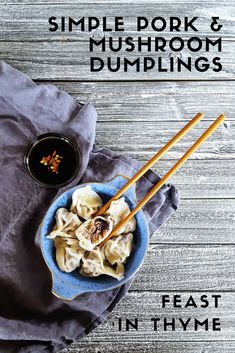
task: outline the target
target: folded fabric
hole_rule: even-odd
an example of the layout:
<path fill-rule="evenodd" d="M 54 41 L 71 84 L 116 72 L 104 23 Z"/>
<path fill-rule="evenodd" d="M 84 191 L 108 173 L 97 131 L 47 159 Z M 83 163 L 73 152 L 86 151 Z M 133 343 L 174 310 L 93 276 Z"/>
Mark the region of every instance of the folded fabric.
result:
<path fill-rule="evenodd" d="M 124 156 L 118 156 L 108 149 L 93 148 L 95 134 L 96 112 L 92 104 L 80 105 L 67 94 L 52 85 L 36 85 L 30 78 L 1 61 L 0 64 L 0 145 L 1 149 L 0 160 L 0 264 L 1 268 L 0 279 L 0 353 L 18 353 L 57 352 L 74 341 L 80 339 L 102 322 L 128 290 L 131 281 L 116 289 L 98 293 L 87 293 L 70 302 L 65 302 L 55 297 L 51 292 L 51 277 L 42 257 L 40 249 L 38 228 L 47 209 L 57 195 L 66 189 L 75 185 L 79 182 L 108 180 L 119 174 L 133 176 L 142 164 Z M 59 132 L 76 139 L 82 154 L 82 164 L 78 175 L 67 187 L 60 190 L 46 189 L 34 184 L 26 175 L 23 165 L 23 156 L 27 145 L 38 135 L 47 132 Z M 165 185 L 145 206 L 144 211 L 149 222 L 151 234 L 175 211 L 179 202 L 178 192 L 173 185 Z M 137 184 L 137 195 L 140 200 L 160 177 L 150 170 Z"/>

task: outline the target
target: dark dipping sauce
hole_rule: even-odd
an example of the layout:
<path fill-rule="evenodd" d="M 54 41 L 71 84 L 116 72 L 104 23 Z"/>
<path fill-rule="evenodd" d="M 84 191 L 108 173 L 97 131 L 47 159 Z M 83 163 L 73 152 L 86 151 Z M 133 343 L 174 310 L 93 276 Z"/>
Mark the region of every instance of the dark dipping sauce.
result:
<path fill-rule="evenodd" d="M 49 134 L 44 134 L 37 137 L 28 147 L 25 154 L 24 161 L 28 174 L 32 177 L 34 181 L 43 186 L 48 187 L 59 187 L 68 184 L 77 175 L 80 164 L 80 155 L 78 147 L 71 139 L 63 135 L 51 133 Z M 49 165 L 45 165 L 41 162 L 45 157 L 52 156 L 55 151 L 59 157 L 60 163 L 58 164 L 57 173 L 52 171 Z"/>

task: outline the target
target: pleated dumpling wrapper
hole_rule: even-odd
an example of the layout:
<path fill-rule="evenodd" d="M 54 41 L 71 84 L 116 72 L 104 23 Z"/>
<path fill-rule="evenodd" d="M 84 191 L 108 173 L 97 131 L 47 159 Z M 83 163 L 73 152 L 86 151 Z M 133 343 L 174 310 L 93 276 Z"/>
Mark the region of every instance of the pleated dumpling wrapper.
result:
<path fill-rule="evenodd" d="M 101 199 L 99 195 L 94 191 L 92 189 L 88 184 L 87 186 L 78 189 L 73 193 L 72 198 L 72 202 L 70 210 L 72 212 L 77 213 L 78 216 L 86 220 L 90 219 L 102 206 L 103 204 Z"/>
<path fill-rule="evenodd" d="M 100 244 L 111 232 L 113 228 L 112 222 L 110 220 L 100 216 L 98 216 L 91 219 L 90 219 L 81 224 L 77 229 L 75 233 L 79 241 L 79 245 L 83 248 L 90 251 L 90 250 L 94 249 L 96 245 Z"/>
<path fill-rule="evenodd" d="M 68 273 L 73 271 L 78 267 L 80 266 L 81 260 L 84 255 L 85 251 L 85 250 L 80 247 L 77 239 L 56 237 L 54 240 L 54 244 L 56 248 L 56 260 L 58 265 L 61 270 Z"/>
<path fill-rule="evenodd" d="M 117 224 L 125 218 L 130 212 L 130 208 L 124 197 L 120 197 L 122 198 L 112 201 L 110 206 L 103 216 L 105 216 L 112 221 L 113 225 L 113 228 L 115 228 Z M 125 223 L 117 233 L 115 233 L 116 235 L 133 232 L 136 228 L 136 221 L 134 216 L 132 219 Z"/>
<path fill-rule="evenodd" d="M 114 269 L 105 262 L 105 257 L 103 253 L 99 247 L 97 247 L 97 248 L 91 251 L 84 256 L 82 260 L 82 264 L 80 268 L 80 273 L 85 276 L 90 277 L 96 277 L 100 275 L 106 275 L 111 276 L 119 280 L 123 279 L 124 271 L 124 267 L 120 266 L 116 266 L 116 270 Z"/>
<path fill-rule="evenodd" d="M 125 263 L 128 257 L 129 257 L 132 250 L 133 244 L 133 236 L 132 232 L 127 234 L 119 235 L 114 237 L 110 239 L 103 245 L 102 250 L 104 253 L 105 257 L 109 262 L 112 266 L 113 265 L 117 263 Z"/>
<path fill-rule="evenodd" d="M 47 237 L 53 239 L 56 237 L 60 236 L 61 237 L 76 238 L 75 232 L 77 228 L 81 225 L 82 222 L 77 215 L 72 212 L 70 212 L 65 208 L 59 208 L 56 213 L 55 219 L 56 223 L 53 229 Z"/>

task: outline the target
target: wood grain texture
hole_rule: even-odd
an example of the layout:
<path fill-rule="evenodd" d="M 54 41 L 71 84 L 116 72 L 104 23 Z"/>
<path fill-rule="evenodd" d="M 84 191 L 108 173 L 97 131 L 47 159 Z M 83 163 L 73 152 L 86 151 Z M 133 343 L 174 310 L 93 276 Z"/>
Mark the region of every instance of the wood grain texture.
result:
<path fill-rule="evenodd" d="M 121 82 L 93 82 L 89 83 L 75 82 L 54 82 L 59 88 L 66 91 L 80 102 L 85 103 L 92 102 L 97 110 L 98 118 L 98 125 L 107 126 L 102 123 L 110 124 L 122 122 L 128 126 L 129 124 L 138 125 L 140 130 L 142 125 L 146 121 L 155 123 L 162 122 L 167 122 L 170 126 L 172 122 L 180 123 L 180 127 L 193 116 L 199 109 L 205 113 L 204 121 L 211 121 L 223 111 L 226 113 L 226 124 L 230 129 L 230 121 L 234 121 L 235 115 L 234 103 L 235 98 L 233 82 L 203 82 L 203 91 L 201 82 L 177 82 L 171 83 L 167 82 L 155 83 L 137 82 L 133 83 Z M 182 167 L 181 171 L 172 177 L 171 182 L 175 183 L 180 191 L 181 197 L 186 198 L 224 198 L 235 197 L 235 192 L 233 182 L 235 175 L 235 160 L 221 160 L 219 168 L 217 160 L 189 160 L 186 165 Z M 159 162 L 152 169 L 162 176 L 173 164 L 174 160 L 165 160 Z M 137 156 L 141 161 L 146 162 L 148 157 L 141 153 Z M 122 138 L 121 142 L 124 146 L 126 142 Z M 154 154 L 154 151 L 150 151 L 149 156 Z M 103 142 L 99 141 L 101 146 L 105 146 Z M 188 135 L 184 140 L 188 142 Z M 116 151 L 116 145 L 112 147 Z M 217 141 L 213 140 L 216 146 Z M 43 84 L 48 84 L 51 82 L 46 82 Z M 235 143 L 231 139 L 230 143 Z M 167 154 L 164 158 L 169 158 Z"/>
<path fill-rule="evenodd" d="M 110 351 L 117 352 L 150 352 L 171 353 L 171 352 L 188 353 L 200 352 L 203 353 L 216 352 L 221 353 L 234 352 L 234 341 L 225 341 L 226 337 L 230 340 L 234 339 L 234 326 L 231 326 L 231 321 L 233 317 L 235 294 L 219 292 L 206 294 L 212 305 L 211 295 L 221 295 L 218 308 L 211 307 L 206 309 L 198 308 L 191 309 L 187 308 L 162 308 L 161 299 L 165 292 L 156 293 L 152 292 L 129 292 L 113 312 L 109 315 L 108 320 L 99 326 L 96 330 L 87 337 L 76 343 L 66 350 L 67 353 L 84 352 L 88 353 L 95 352 L 105 353 Z M 221 322 L 221 331 L 214 332 L 210 330 L 206 332 L 202 330 L 195 332 L 192 325 L 188 331 L 184 332 L 180 330 L 180 326 L 176 324 L 176 331 L 163 331 L 162 322 L 164 318 L 181 318 L 186 321 L 189 318 L 202 320 L 206 318 L 210 321 L 212 318 L 219 317 Z M 168 295 L 171 301 L 176 294 L 181 295 L 182 307 L 186 302 L 191 294 L 195 300 L 200 306 L 200 296 L 206 293 L 191 293 L 192 292 L 180 293 L 175 292 Z M 131 329 L 125 332 L 125 319 L 127 318 L 133 322 L 138 317 L 138 331 Z M 153 331 L 153 323 L 150 318 L 160 318 L 159 331 Z M 121 317 L 122 323 L 123 331 L 119 331 L 118 321 Z M 219 342 L 210 342 L 214 339 Z M 205 342 L 196 342 L 200 340 Z M 163 340 L 167 342 L 160 342 Z"/>
<path fill-rule="evenodd" d="M 124 339 L 127 346 L 136 343 L 150 344 L 161 340 L 172 341 L 182 341 L 217 340 L 235 340 L 235 334 L 234 325 L 231 325 L 231 321 L 234 317 L 235 293 L 185 293 L 169 293 L 169 299 L 173 301 L 173 295 L 180 295 L 181 303 L 183 307 L 191 295 L 198 306 L 201 304 L 200 299 L 202 295 L 207 295 L 207 299 L 214 305 L 214 299 L 211 295 L 222 295 L 219 299 L 219 308 L 214 308 L 213 306 L 206 308 L 173 308 L 172 304 L 167 306 L 167 308 L 162 308 L 162 295 L 167 294 L 164 292 L 159 293 L 137 292 L 129 292 L 126 297 L 122 300 L 114 311 L 109 315 L 108 320 L 101 325 L 95 332 L 90 334 L 87 338 L 81 341 L 82 347 L 89 342 L 98 341 L 101 348 L 103 344 L 111 343 L 111 336 L 116 344 L 123 343 Z M 201 321 L 205 320 L 208 317 L 209 326 L 207 332 L 203 327 L 196 331 L 194 329 L 194 320 L 197 319 Z M 164 331 L 163 321 L 165 317 L 169 320 L 175 319 L 175 331 L 168 327 L 168 331 Z M 128 319 L 135 323 L 135 318 L 138 318 L 138 330 L 131 328 L 127 332 L 125 320 Z M 211 323 L 213 318 L 220 318 L 221 331 L 212 331 Z M 178 320 L 179 317 L 186 321 L 189 317 L 191 319 L 188 325 L 188 329 L 184 331 Z M 157 326 L 157 331 L 154 331 L 154 325 L 150 318 L 159 318 L 160 320 Z M 119 318 L 122 322 L 122 331 L 119 330 Z"/>
<path fill-rule="evenodd" d="M 33 5 L 38 4 L 48 4 L 47 0 L 34 0 L 36 1 L 30 0 L 8 0 L 7 4 L 14 4 L 12 5 L 21 4 Z M 141 5 L 146 5 L 153 4 L 161 6 L 163 6 L 163 4 L 162 0 L 130 0 L 128 3 L 134 4 L 132 6 L 140 4 Z M 91 4 L 95 5 L 102 4 L 114 4 L 114 0 L 103 0 L 99 1 L 99 0 L 95 1 L 91 0 L 83 0 L 83 1 L 78 2 L 84 6 Z M 52 0 L 49 4 L 56 5 L 60 4 L 69 5 L 77 5 L 77 4 L 76 0 Z M 164 3 L 169 4 L 175 5 L 176 4 L 185 4 L 185 0 L 165 0 Z M 206 0 L 203 5 L 210 4 L 210 5 L 214 4 L 213 0 Z M 128 4 L 126 0 L 119 0 L 118 4 L 119 3 L 124 4 Z M 191 4 L 196 2 L 193 0 L 188 0 L 186 3 Z M 6 4 L 6 1 L 6 0 L 0 0 L 0 4 Z M 224 0 L 222 0 L 221 4 L 226 4 L 230 5 Z M 231 8 L 233 8 L 233 4 L 230 4 Z"/>
<path fill-rule="evenodd" d="M 230 341 L 216 342 L 199 342 L 195 341 L 191 342 L 167 342 L 147 341 L 147 339 L 143 342 L 134 341 L 127 344 L 124 342 L 116 342 L 115 338 L 112 340 L 99 343 L 93 336 L 90 340 L 88 339 L 83 340 L 74 344 L 69 348 L 65 350 L 61 351 L 61 353 L 108 353 L 112 351 L 114 353 L 121 353 L 119 352 L 127 353 L 131 352 L 136 353 L 173 353 L 218 353 L 234 353 L 235 349 L 235 342 Z"/>
<path fill-rule="evenodd" d="M 202 91 L 200 82 L 184 82 L 170 83 L 166 82 L 158 83 L 147 83 L 139 82 L 131 84 L 124 82 L 106 82 L 102 83 L 96 82 L 90 83 L 68 82 L 56 82 L 55 84 L 61 89 L 65 90 L 78 100 L 84 103 L 91 102 L 95 105 L 98 113 L 98 121 L 99 131 L 104 127 L 103 123 L 110 124 L 110 128 L 114 122 L 117 127 L 120 121 L 127 126 L 132 123 L 137 126 L 137 130 L 141 128 L 146 121 L 155 123 L 165 121 L 171 126 L 171 122 L 179 122 L 183 127 L 184 120 L 189 120 L 199 109 L 205 113 L 205 120 L 213 120 L 221 111 L 221 106 L 225 112 L 227 117 L 226 122 L 228 129 L 230 129 L 230 123 L 234 118 L 233 90 L 234 82 L 223 82 L 219 84 L 216 82 L 204 82 Z M 181 171 L 172 177 L 171 181 L 175 183 L 179 189 L 182 197 L 196 198 L 205 197 L 211 198 L 234 197 L 234 191 L 233 182 L 235 175 L 234 160 L 227 159 L 220 162 L 220 169 L 216 160 L 206 160 L 188 161 Z M 162 174 L 172 166 L 174 160 L 159 161 L 153 168 L 157 173 Z M 138 155 L 139 159 L 145 162 L 155 151 L 150 152 L 147 157 L 142 151 L 143 147 Z M 127 140 L 120 134 L 120 144 L 124 147 Z M 217 141 L 215 138 L 215 150 L 217 147 Z M 228 142 L 234 144 L 233 138 L 229 141 Z M 136 133 L 136 129 L 132 129 L 131 132 Z M 129 146 L 124 153 L 130 151 Z M 116 150 L 116 140 L 115 145 L 111 146 Z M 190 136 L 190 133 L 185 140 L 186 142 Z M 101 138 L 100 145 L 104 145 Z M 170 154 L 164 157 L 169 159 Z M 114 133 L 117 131 L 114 127 Z"/>
<path fill-rule="evenodd" d="M 48 18 L 55 15 L 59 20 L 60 16 L 77 18 L 93 16 L 102 19 L 105 15 L 108 19 L 108 25 L 112 25 L 114 16 L 124 16 L 125 32 L 106 32 L 107 36 L 112 35 L 116 37 L 121 35 L 137 37 L 140 33 L 145 36 L 161 35 L 161 33 L 155 32 L 149 28 L 141 32 L 136 32 L 136 17 L 141 16 L 151 19 L 156 16 L 161 16 L 167 19 L 171 16 L 179 13 L 181 18 L 187 16 L 195 16 L 199 18 L 195 23 L 202 38 L 206 36 L 214 37 L 218 37 L 218 33 L 211 30 L 210 26 L 211 20 L 211 16 L 219 16 L 224 26 L 219 33 L 226 39 L 232 38 L 235 34 L 234 17 L 235 11 L 232 5 L 228 1 L 222 0 L 219 9 L 215 7 L 213 2 L 206 2 L 202 9 L 201 1 L 187 2 L 187 8 L 184 3 L 179 1 L 175 1 L 165 2 L 161 1 L 156 3 L 152 2 L 142 3 L 135 2 L 134 4 L 126 3 L 119 4 L 115 2 L 110 2 L 108 7 L 106 2 L 99 2 L 95 3 L 91 2 L 80 3 L 73 1 L 68 2 L 64 1 L 48 2 L 39 1 L 34 3 L 31 1 L 23 1 L 17 6 L 11 4 L 11 2 L 0 1 L 0 9 L 2 26 L 0 32 L 3 36 L 0 40 L 21 40 L 25 41 L 34 40 L 59 40 L 63 37 L 70 40 L 78 41 L 89 38 L 92 33 L 88 32 L 82 32 L 74 26 L 73 32 L 63 32 L 59 31 L 51 33 L 49 29 Z M 168 38 L 179 34 L 176 32 L 170 32 L 168 25 L 163 35 Z M 182 37 L 189 37 L 198 33 L 192 31 L 182 33 Z M 172 12 L 172 6 L 174 6 L 174 12 Z M 102 27 L 98 30 L 102 33 Z M 22 4 L 28 2 L 27 5 Z"/>
<path fill-rule="evenodd" d="M 234 198 L 235 196 L 234 182 L 235 178 L 235 160 L 222 160 L 218 162 L 217 160 L 190 160 L 180 169 L 179 173 L 177 173 L 171 178 L 170 182 L 176 185 L 180 192 L 181 198 L 196 199 L 202 198 L 215 199 L 210 206 L 216 208 L 218 203 L 216 200 L 226 198 Z M 162 176 L 174 164 L 175 160 L 165 161 L 160 161 L 152 168 L 154 171 Z M 226 204 L 222 205 L 227 209 L 226 208 Z M 181 202 L 181 207 L 183 206 Z M 233 201 L 231 201 L 232 205 Z"/>
<path fill-rule="evenodd" d="M 132 290 L 165 290 L 183 290 L 187 291 L 194 290 L 234 290 L 235 286 L 235 247 L 230 245 L 226 246 L 224 245 L 216 246 L 194 245 L 190 246 L 186 245 L 151 245 L 148 252 L 144 265 L 136 276 L 132 286 Z"/>
<path fill-rule="evenodd" d="M 230 200 L 228 199 L 224 200 L 220 199 L 212 200 L 205 199 L 201 200 L 192 199 L 188 200 L 182 199 L 179 208 L 170 218 L 153 236 L 150 243 L 179 243 L 183 244 L 187 243 L 198 244 L 208 244 L 219 243 L 223 244 L 230 243 L 235 243 L 234 231 L 235 227 L 235 200 Z"/>
<path fill-rule="evenodd" d="M 102 122 L 97 125 L 96 132 L 97 130 L 96 142 L 98 146 L 105 146 L 118 152 L 140 160 L 147 160 L 152 156 L 176 134 L 186 123 L 180 122 L 173 122 L 169 123 L 163 122 L 150 122 L 148 120 L 137 123 L 129 121 L 128 128 L 126 122 Z M 230 124 L 221 125 L 213 134 L 192 156 L 193 159 L 235 159 L 235 133 L 234 124 L 232 121 Z M 210 122 L 201 121 L 188 135 L 172 148 L 161 160 L 180 158 L 183 154 L 209 126 Z M 118 140 L 116 137 L 118 133 Z"/>
<path fill-rule="evenodd" d="M 99 50 L 94 53 L 89 53 L 89 46 L 87 42 L 76 43 L 63 40 L 60 42 L 0 42 L 0 60 L 4 60 L 28 74 L 34 79 L 59 80 L 78 80 L 82 81 L 97 80 L 101 81 L 106 80 L 174 80 L 207 80 L 211 79 L 220 80 L 230 80 L 234 79 L 234 68 L 235 66 L 233 54 L 235 47 L 235 41 L 224 42 L 223 47 L 223 52 L 219 53 L 223 67 L 220 72 L 213 72 L 213 63 L 206 72 L 199 72 L 193 67 L 191 72 L 182 69 L 182 72 L 158 72 L 156 68 L 146 72 L 141 71 L 136 73 L 136 67 L 131 67 L 124 74 L 123 67 L 117 72 L 111 72 L 105 67 L 101 72 L 90 72 L 90 56 L 98 56 L 106 60 L 110 53 L 100 53 Z M 163 65 L 163 67 L 169 69 L 169 58 L 173 55 L 175 57 L 179 56 L 186 61 L 188 56 L 192 56 L 192 61 L 201 56 L 205 56 L 211 64 L 212 58 L 219 56 L 214 46 L 212 51 L 206 53 L 202 50 L 199 55 L 194 53 L 190 53 L 185 49 L 179 54 L 173 53 L 167 48 L 165 53 L 160 54 L 158 53 L 154 54 L 155 59 L 162 55 Z M 123 51 L 118 55 L 112 55 L 112 57 L 120 56 L 122 63 L 124 55 L 133 61 L 139 56 L 142 68 L 143 56 L 151 56 L 150 53 L 129 53 L 126 56 Z"/>
<path fill-rule="evenodd" d="M 98 114 L 98 121 L 124 121 L 127 123 L 131 121 L 154 121 L 162 121 L 166 122 L 190 120 L 198 111 L 202 111 L 205 115 L 204 120 L 212 120 L 223 111 L 226 115 L 226 121 L 235 119 L 235 110 L 234 103 L 235 99 L 234 82 L 212 82 L 182 82 L 100 82 L 63 82 L 59 81 L 53 83 L 61 89 L 67 92 L 80 102 L 85 103 L 90 102 L 94 104 Z M 51 82 L 42 82 L 45 84 Z"/>

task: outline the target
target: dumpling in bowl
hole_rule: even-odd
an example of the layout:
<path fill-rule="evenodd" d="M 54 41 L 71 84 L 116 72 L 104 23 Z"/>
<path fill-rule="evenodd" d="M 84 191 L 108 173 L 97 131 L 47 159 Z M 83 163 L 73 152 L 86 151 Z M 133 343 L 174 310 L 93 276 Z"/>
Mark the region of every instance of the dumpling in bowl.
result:
<path fill-rule="evenodd" d="M 57 237 L 53 239 L 54 241 L 55 248 L 64 247 L 68 247 L 75 248 L 75 249 L 80 247 L 79 244 L 79 242 L 77 238 L 71 238 L 61 237 Z"/>
<path fill-rule="evenodd" d="M 60 236 L 61 237 L 76 238 L 75 231 L 81 224 L 82 223 L 78 216 L 74 213 L 70 212 L 65 208 L 59 208 L 56 213 L 55 219 L 56 223 L 53 229 L 47 237 L 53 239 L 56 237 Z"/>
<path fill-rule="evenodd" d="M 130 213 L 130 208 L 124 197 L 121 197 L 120 199 L 112 201 L 111 205 L 110 206 L 104 215 L 109 217 L 108 218 L 113 222 L 113 228 Z M 136 227 L 136 222 L 135 217 L 134 217 L 127 222 L 126 222 L 116 234 L 118 235 L 120 234 L 127 233 L 135 231 Z"/>
<path fill-rule="evenodd" d="M 127 258 L 130 254 L 133 246 L 133 236 L 132 232 L 127 234 L 119 235 L 110 239 L 103 245 L 102 250 L 103 251 L 106 258 L 109 262 L 112 265 L 116 263 L 125 263 Z"/>
<path fill-rule="evenodd" d="M 103 204 L 101 199 L 99 195 L 94 191 L 92 189 L 88 184 L 87 186 L 78 189 L 73 193 L 72 198 L 72 202 L 71 206 L 70 211 L 76 213 L 82 218 L 86 220 L 90 219 L 102 206 Z"/>
<path fill-rule="evenodd" d="M 110 220 L 100 216 L 98 216 L 91 219 L 90 219 L 81 224 L 76 231 L 76 235 L 79 241 L 79 245 L 83 248 L 87 250 L 92 250 L 97 245 L 101 243 L 111 232 L 113 228 L 112 226 L 112 222 Z"/>
<path fill-rule="evenodd" d="M 80 247 L 77 239 L 73 239 L 69 238 L 64 239 L 60 237 L 58 237 L 54 239 L 54 244 L 56 248 L 56 260 L 58 265 L 61 270 L 68 273 L 71 272 L 81 265 L 80 264 L 80 263 L 83 256 L 85 252 L 85 250 Z"/>
<path fill-rule="evenodd" d="M 123 278 L 124 268 L 117 267 L 117 269 L 116 270 L 109 266 L 105 263 L 105 257 L 102 251 L 97 246 L 97 248 L 91 251 L 84 256 L 82 260 L 82 264 L 80 268 L 80 273 L 85 276 L 90 277 L 97 277 L 97 276 L 105 274 L 106 275 L 111 276 L 119 280 Z"/>

